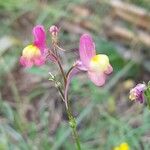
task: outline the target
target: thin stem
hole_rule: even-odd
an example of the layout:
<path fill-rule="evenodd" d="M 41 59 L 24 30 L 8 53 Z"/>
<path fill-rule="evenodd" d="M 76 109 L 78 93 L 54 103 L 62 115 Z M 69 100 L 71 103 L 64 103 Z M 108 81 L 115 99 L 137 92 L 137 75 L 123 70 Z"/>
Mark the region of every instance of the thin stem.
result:
<path fill-rule="evenodd" d="M 57 48 L 62 51 L 67 51 L 57 45 L 56 46 Z"/>
<path fill-rule="evenodd" d="M 59 54 L 57 52 L 56 47 L 57 49 L 57 44 L 55 43 L 53 43 L 53 49 L 55 54 L 57 58 L 57 63 L 58 65 L 64 80 L 64 84 L 66 85 L 66 76 L 62 66 L 60 60 Z"/>
<path fill-rule="evenodd" d="M 61 64 L 59 60 L 57 62 L 62 75 L 64 80 L 64 84 L 66 85 L 66 76 L 63 69 Z"/>
<path fill-rule="evenodd" d="M 81 150 L 80 141 L 78 136 L 77 131 L 74 127 L 73 129 L 73 136 L 75 137 L 77 148 L 79 150 Z"/>

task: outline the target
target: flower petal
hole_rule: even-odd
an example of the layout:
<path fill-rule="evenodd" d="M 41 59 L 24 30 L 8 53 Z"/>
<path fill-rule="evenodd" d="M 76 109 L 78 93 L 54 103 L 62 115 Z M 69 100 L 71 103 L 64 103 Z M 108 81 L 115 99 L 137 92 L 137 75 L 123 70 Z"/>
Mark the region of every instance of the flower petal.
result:
<path fill-rule="evenodd" d="M 46 47 L 46 34 L 43 26 L 42 25 L 38 25 L 34 27 L 32 31 L 34 38 L 34 45 L 38 47 L 41 51 L 43 54 Z"/>
<path fill-rule="evenodd" d="M 88 75 L 91 80 L 95 85 L 99 86 L 103 86 L 105 84 L 106 76 L 104 73 L 100 72 L 88 71 Z"/>
<path fill-rule="evenodd" d="M 91 36 L 87 34 L 83 34 L 80 39 L 79 50 L 80 58 L 83 63 L 83 66 L 84 64 L 87 68 L 89 65 L 89 63 L 91 59 L 95 54 L 96 56 L 95 45 L 93 41 Z"/>
<path fill-rule="evenodd" d="M 32 67 L 33 65 L 33 61 L 22 56 L 20 58 L 20 64 L 25 67 Z"/>
<path fill-rule="evenodd" d="M 143 92 L 146 88 L 146 85 L 141 83 L 140 83 L 136 85 L 135 90 L 136 88 L 139 92 Z"/>
<path fill-rule="evenodd" d="M 45 64 L 45 57 L 43 56 L 39 57 L 34 59 L 34 63 L 36 66 L 40 66 L 44 64 Z"/>
<path fill-rule="evenodd" d="M 109 63 L 107 70 L 105 70 L 106 75 L 107 74 L 111 74 L 113 71 L 113 69 L 111 65 Z"/>

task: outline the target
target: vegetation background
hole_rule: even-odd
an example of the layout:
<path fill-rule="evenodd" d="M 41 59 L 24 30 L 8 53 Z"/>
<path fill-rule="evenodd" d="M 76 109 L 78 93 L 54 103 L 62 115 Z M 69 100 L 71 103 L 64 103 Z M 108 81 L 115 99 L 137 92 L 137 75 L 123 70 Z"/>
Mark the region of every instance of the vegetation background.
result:
<path fill-rule="evenodd" d="M 52 71 L 57 73 L 57 68 L 51 63 L 39 68 L 34 67 L 29 69 L 25 69 L 21 67 L 18 61 L 23 48 L 32 41 L 31 31 L 34 25 L 39 24 L 43 24 L 47 29 L 54 24 L 58 25 L 61 29 L 59 37 L 61 46 L 66 49 L 66 52 L 61 54 L 65 65 L 66 71 L 77 57 L 79 38 L 82 33 L 88 32 L 94 37 L 97 52 L 109 55 L 111 63 L 114 69 L 113 73 L 104 87 L 98 88 L 91 83 L 83 73 L 73 79 L 69 93 L 70 93 L 71 103 L 75 117 L 77 118 L 79 135 L 81 140 L 83 150 L 111 150 L 116 146 L 123 142 L 127 142 L 130 146 L 132 150 L 150 150 L 150 111 L 143 105 L 129 101 L 128 96 L 129 90 L 137 83 L 145 81 L 146 83 L 150 78 L 149 47 L 144 47 L 137 43 L 130 41 L 127 45 L 113 38 L 109 38 L 105 32 L 103 24 L 107 18 L 109 18 L 112 10 L 108 0 L 26 0 L 0 0 L 0 150 L 73 150 L 74 145 L 70 130 L 67 121 L 67 117 L 65 112 L 65 108 L 57 91 L 49 80 L 48 72 Z M 143 8 L 149 12 L 150 10 L 150 4 L 149 0 L 124 0 L 127 2 Z M 131 31 L 134 31 L 136 28 L 123 22 L 120 23 L 124 25 Z M 47 34 L 48 39 L 50 44 L 50 36 Z M 145 32 L 149 33 L 150 29 Z"/>

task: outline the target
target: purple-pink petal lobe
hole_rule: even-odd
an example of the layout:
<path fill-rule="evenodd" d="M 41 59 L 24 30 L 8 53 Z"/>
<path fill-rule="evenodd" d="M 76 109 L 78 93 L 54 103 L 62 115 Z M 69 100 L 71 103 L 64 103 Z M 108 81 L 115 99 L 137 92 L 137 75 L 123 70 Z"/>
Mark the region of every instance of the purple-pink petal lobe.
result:
<path fill-rule="evenodd" d="M 20 64 L 25 67 L 32 67 L 33 65 L 33 61 L 29 60 L 31 59 L 26 59 L 25 57 L 21 56 L 19 62 L 20 60 Z"/>
<path fill-rule="evenodd" d="M 40 25 L 38 25 L 34 27 L 32 31 L 34 37 L 34 41 L 33 44 L 38 47 L 41 51 L 43 54 L 46 47 L 46 35 L 45 31 L 44 26 Z"/>
<path fill-rule="evenodd" d="M 105 84 L 106 76 L 104 73 L 100 72 L 94 72 L 88 71 L 88 75 L 91 81 L 97 86 L 103 86 Z"/>
<path fill-rule="evenodd" d="M 104 72 L 108 75 L 112 73 L 113 71 L 113 69 L 111 65 L 109 64 L 107 68 Z"/>
<path fill-rule="evenodd" d="M 84 34 L 80 37 L 79 50 L 80 58 L 84 66 L 88 68 L 91 58 L 95 55 L 96 55 L 95 46 L 94 41 L 93 43 L 92 37 L 88 34 Z"/>

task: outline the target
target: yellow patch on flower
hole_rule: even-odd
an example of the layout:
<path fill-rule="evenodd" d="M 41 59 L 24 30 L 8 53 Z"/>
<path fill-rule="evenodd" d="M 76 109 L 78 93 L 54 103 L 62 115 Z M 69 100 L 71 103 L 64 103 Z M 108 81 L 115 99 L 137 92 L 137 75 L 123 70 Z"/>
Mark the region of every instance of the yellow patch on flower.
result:
<path fill-rule="evenodd" d="M 98 54 L 100 55 L 96 55 L 93 57 L 92 58 L 90 62 L 90 68 L 95 71 L 103 71 L 107 70 L 107 69 L 109 65 L 109 60 L 108 56 L 103 54 Z"/>
<path fill-rule="evenodd" d="M 126 143 L 121 143 L 120 146 L 115 147 L 113 150 L 130 150 L 129 145 Z"/>
<path fill-rule="evenodd" d="M 22 52 L 23 57 L 30 59 L 34 57 L 37 57 L 41 55 L 41 53 L 38 47 L 37 47 L 33 45 L 29 45 L 23 49 L 23 54 Z"/>
<path fill-rule="evenodd" d="M 133 101 L 134 100 L 136 99 L 136 93 L 134 91 L 130 91 L 129 99 Z"/>

